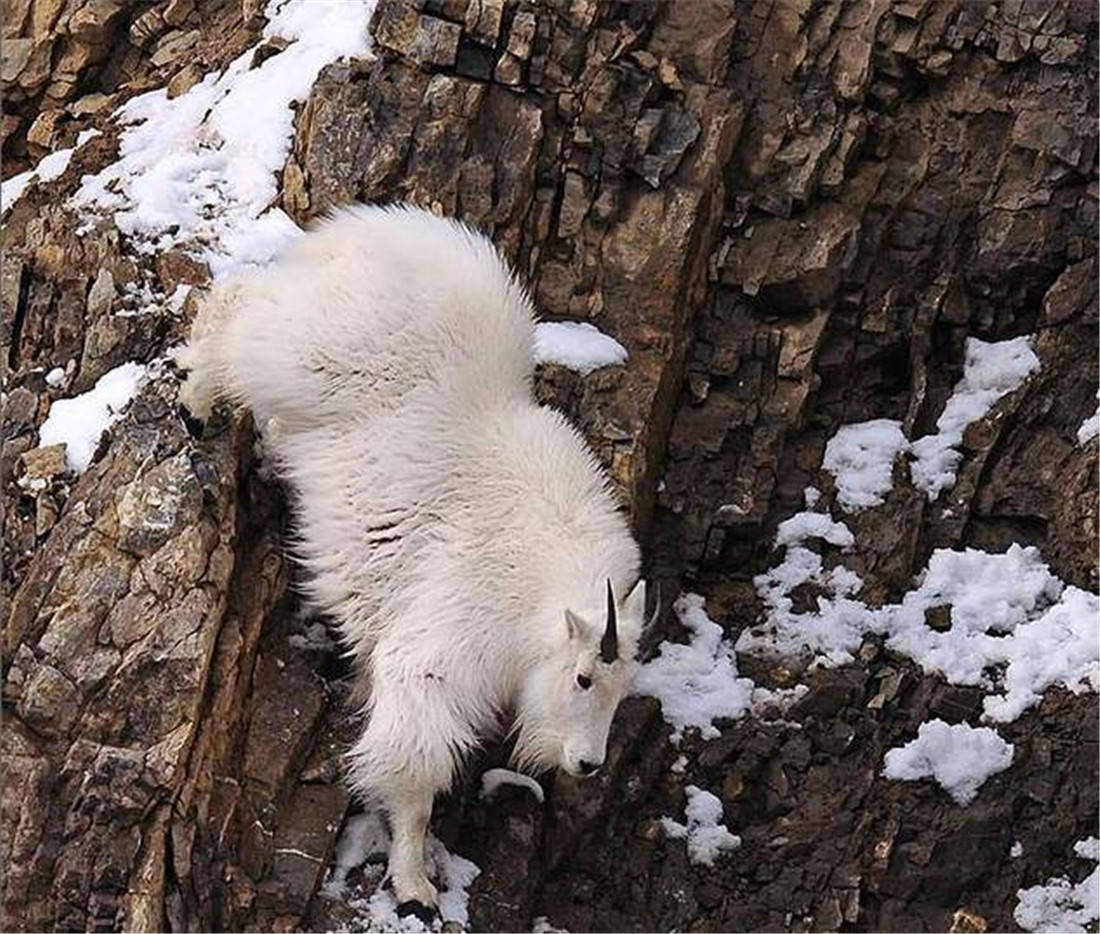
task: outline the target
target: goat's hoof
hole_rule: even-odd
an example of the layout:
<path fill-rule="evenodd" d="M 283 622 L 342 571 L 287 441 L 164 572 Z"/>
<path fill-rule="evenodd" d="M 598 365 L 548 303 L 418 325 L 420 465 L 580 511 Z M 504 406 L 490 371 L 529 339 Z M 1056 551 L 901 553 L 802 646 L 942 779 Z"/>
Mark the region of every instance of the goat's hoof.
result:
<path fill-rule="evenodd" d="M 419 901 L 414 899 L 410 899 L 399 903 L 396 908 L 396 912 L 399 917 L 404 917 L 410 915 L 414 915 L 426 925 L 430 925 L 437 915 L 437 909 L 430 907 Z"/>

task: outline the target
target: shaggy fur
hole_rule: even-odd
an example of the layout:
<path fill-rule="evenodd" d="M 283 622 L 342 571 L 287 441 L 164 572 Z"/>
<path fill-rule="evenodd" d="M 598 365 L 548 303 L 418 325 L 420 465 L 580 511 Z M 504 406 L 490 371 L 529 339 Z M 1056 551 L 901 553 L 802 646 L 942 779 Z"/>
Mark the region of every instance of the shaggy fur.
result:
<path fill-rule="evenodd" d="M 488 240 L 459 224 L 412 208 L 357 207 L 343 211 L 298 241 L 273 265 L 217 287 L 207 299 L 176 362 L 190 372 L 180 398 L 200 418 L 218 398 L 249 407 L 265 431 L 265 444 L 297 496 L 298 555 L 308 570 L 305 586 L 315 606 L 330 615 L 359 666 L 358 694 L 368 715 L 365 731 L 350 753 L 350 783 L 388 809 L 393 831 L 390 872 L 399 900 L 436 904 L 436 893 L 424 872 L 423 843 L 434 795 L 449 786 L 463 757 L 507 715 L 514 719 L 517 765 L 535 769 L 561 767 L 576 775 L 602 763 L 612 716 L 633 675 L 645 601 L 637 547 L 593 454 L 561 415 L 532 402 L 533 310 L 529 299 Z M 608 579 L 619 596 L 619 659 L 607 665 L 599 657 Z"/>

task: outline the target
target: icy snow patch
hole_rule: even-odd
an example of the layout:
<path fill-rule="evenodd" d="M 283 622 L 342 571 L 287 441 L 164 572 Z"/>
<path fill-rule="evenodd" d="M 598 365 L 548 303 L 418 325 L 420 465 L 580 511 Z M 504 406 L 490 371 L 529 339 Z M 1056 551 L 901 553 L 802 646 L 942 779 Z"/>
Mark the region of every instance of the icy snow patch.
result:
<path fill-rule="evenodd" d="M 1017 859 L 1023 855 L 1024 849 L 1022 844 L 1019 840 L 1015 840 L 1010 847 L 1009 856 L 1012 859 Z"/>
<path fill-rule="evenodd" d="M 54 401 L 39 431 L 39 446 L 66 444 L 66 463 L 70 470 L 78 474 L 84 472 L 90 464 L 102 434 L 121 417 L 122 411 L 134 396 L 148 369 L 142 364 L 131 362 L 122 365 L 103 375 L 91 390 L 72 398 Z"/>
<path fill-rule="evenodd" d="M 1034 337 L 1026 336 L 999 342 L 987 342 L 974 338 L 967 339 L 963 377 L 956 385 L 937 422 L 937 431 L 910 443 L 903 434 L 900 422 L 890 419 L 878 419 L 842 426 L 828 442 L 822 464 L 835 478 L 838 505 L 846 511 L 856 511 L 881 504 L 892 486 L 893 463 L 900 453 L 911 453 L 910 473 L 914 486 L 923 491 L 931 502 L 953 485 L 962 456 L 958 449 L 968 424 L 985 416 L 999 399 L 1018 388 L 1030 374 L 1039 368 L 1040 362 L 1033 349 Z"/>
<path fill-rule="evenodd" d="M 844 548 L 850 548 L 854 543 L 854 536 L 845 524 L 835 521 L 826 514 L 809 511 L 797 513 L 779 524 L 775 540 L 776 546 L 786 546 L 813 538 L 820 538 L 831 544 Z"/>
<path fill-rule="evenodd" d="M 592 324 L 581 322 L 540 322 L 535 329 L 534 358 L 536 363 L 556 363 L 583 374 L 588 373 L 605 366 L 624 364 L 628 358 L 627 351 L 618 341 L 600 331 Z"/>
<path fill-rule="evenodd" d="M 751 679 L 739 676 L 733 646 L 723 638 L 723 629 L 706 615 L 703 596 L 687 593 L 680 596 L 673 607 L 681 622 L 691 635 L 688 644 L 663 641 L 655 658 L 641 666 L 634 683 L 633 694 L 654 696 L 660 701 L 664 718 L 674 729 L 669 740 L 675 747 L 679 745 L 687 728 L 696 727 L 705 741 L 721 735 L 714 723 L 716 719 L 738 719 L 755 706 L 798 696 L 799 692 L 770 690 L 756 687 Z"/>
<path fill-rule="evenodd" d="M 1058 683 L 1075 692 L 1100 689 L 1100 641 L 1096 628 L 1100 597 L 1074 587 L 1067 587 L 1049 571 L 1036 548 L 1013 545 L 1003 554 L 989 554 L 975 549 L 934 551 L 916 586 L 899 603 L 872 608 L 855 598 L 861 586 L 859 576 L 842 565 L 826 570 L 821 556 L 803 545 L 795 534 L 781 564 L 753 580 L 767 610 L 763 624 L 741 633 L 736 650 L 768 655 L 815 654 L 820 664 L 835 665 L 850 662 L 867 634 L 886 635 L 888 647 L 915 660 L 927 672 L 940 674 L 953 684 L 979 685 L 991 693 L 984 700 L 984 719 L 1006 723 L 1037 702 L 1046 689 Z M 816 610 L 794 612 L 792 592 L 803 583 L 817 587 Z M 950 628 L 941 632 L 926 623 L 928 609 L 950 607 Z"/>
<path fill-rule="evenodd" d="M 985 416 L 999 399 L 1018 388 L 1031 373 L 1039 368 L 1040 362 L 1033 349 L 1034 338 L 1027 336 L 999 342 L 989 343 L 972 337 L 967 339 L 963 378 L 956 385 L 937 422 L 937 432 L 919 439 L 909 446 L 914 458 L 909 468 L 915 486 L 926 493 L 931 502 L 955 482 L 957 469 L 962 457 L 957 448 L 968 424 Z"/>
<path fill-rule="evenodd" d="M 48 372 L 45 376 L 45 381 L 48 386 L 52 387 L 56 387 L 62 384 L 65 380 L 66 372 L 63 367 L 55 367 Z"/>
<path fill-rule="evenodd" d="M 1077 432 L 1076 438 L 1078 445 L 1084 445 L 1096 438 L 1100 433 L 1100 406 L 1098 406 L 1097 412 L 1089 418 L 1083 421 Z M 1100 392 L 1097 397 L 1100 398 Z"/>
<path fill-rule="evenodd" d="M 348 819 L 337 841 L 332 868 L 324 886 L 326 893 L 333 897 L 339 897 L 344 894 L 347 877 L 351 870 L 373 858 L 385 858 L 389 848 L 390 838 L 385 822 L 379 811 L 368 811 L 354 816 Z"/>
<path fill-rule="evenodd" d="M 413 915 L 402 917 L 397 916 L 397 901 L 392 892 L 379 886 L 370 897 L 348 897 L 346 881 L 350 870 L 369 861 L 383 862 L 389 847 L 389 833 L 379 811 L 367 811 L 348 820 L 337 843 L 333 868 L 322 890 L 327 897 L 339 899 L 347 898 L 348 905 L 362 913 L 358 921 L 367 932 L 409 932 L 440 931 L 445 923 L 452 922 L 465 927 L 468 923 L 468 887 L 480 872 L 475 863 L 448 852 L 439 840 L 429 835 L 424 846 L 427 872 L 439 886 L 439 917 L 434 920 L 430 928 Z M 380 864 L 373 875 L 380 884 L 383 876 Z"/>
<path fill-rule="evenodd" d="M 974 799 L 980 786 L 992 775 L 1007 768 L 1013 760 L 1014 747 L 1002 739 L 993 729 L 971 727 L 965 723 L 950 725 L 938 718 L 920 725 L 916 739 L 901 747 L 889 750 L 885 756 L 883 774 L 886 778 L 910 781 L 931 777 L 944 788 L 959 805 L 966 806 Z"/>
<path fill-rule="evenodd" d="M 182 95 L 170 100 L 163 88 L 132 98 L 115 115 L 126 128 L 119 138 L 119 160 L 93 176 L 85 176 L 71 203 L 85 212 L 89 207 L 111 212 L 121 232 L 143 239 L 149 251 L 161 251 L 180 241 L 195 243 L 217 279 L 243 264 L 268 262 L 299 229 L 282 210 L 269 207 L 277 197 L 277 175 L 285 163 L 293 132 L 293 102 L 304 100 L 323 66 L 341 57 L 365 55 L 369 50 L 368 24 L 374 3 L 336 0 L 271 0 L 265 13 L 270 17 L 262 36 L 291 40 L 290 46 L 250 69 L 255 49 L 248 49 L 219 75 L 212 73 Z"/>
<path fill-rule="evenodd" d="M 855 511 L 881 504 L 892 486 L 892 475 L 894 460 L 909 447 L 898 420 L 876 419 L 869 421 L 842 426 L 827 443 L 822 464 L 823 468 L 834 475 L 837 494 L 837 503 L 847 511 Z"/>
<path fill-rule="evenodd" d="M 100 135 L 100 130 L 90 129 L 79 132 L 74 146 L 50 153 L 43 157 L 34 168 L 14 176 L 0 183 L 0 213 L 6 212 L 23 194 L 32 181 L 48 182 L 60 177 L 68 166 L 75 151 L 79 149 L 89 140 Z"/>
<path fill-rule="evenodd" d="M 468 887 L 480 873 L 480 868 L 472 862 L 449 852 L 437 838 L 430 836 L 426 840 L 425 854 L 428 873 L 439 885 L 438 917 L 429 930 L 438 931 L 449 921 L 465 928 L 468 923 Z M 366 902 L 369 913 L 366 931 L 429 931 L 415 915 L 397 916 L 397 900 L 390 890 L 379 888 Z"/>
<path fill-rule="evenodd" d="M 674 839 L 685 839 L 690 860 L 694 863 L 711 866 L 722 851 L 737 849 L 741 844 L 741 838 L 729 832 L 725 825 L 720 823 L 723 813 L 721 800 L 711 793 L 689 784 L 685 789 L 688 800 L 685 810 L 687 823 L 683 824 L 667 817 L 661 817 L 660 822 L 667 837 Z"/>
<path fill-rule="evenodd" d="M 1017 891 L 1018 903 L 1014 911 L 1014 919 L 1021 929 L 1031 932 L 1057 932 L 1061 934 L 1083 934 L 1092 923 L 1100 919 L 1100 864 L 1086 878 L 1076 885 L 1064 877 L 1051 878 L 1045 885 L 1038 885 Z M 1084 859 L 1100 861 L 1100 839 L 1092 837 L 1077 842 L 1074 847 L 1075 854 Z"/>
<path fill-rule="evenodd" d="M 482 777 L 481 800 L 487 800 L 493 797 L 501 785 L 511 785 L 529 790 L 538 802 L 542 803 L 544 799 L 544 793 L 540 784 L 533 778 L 527 775 L 503 768 L 494 768 L 486 771 Z"/>

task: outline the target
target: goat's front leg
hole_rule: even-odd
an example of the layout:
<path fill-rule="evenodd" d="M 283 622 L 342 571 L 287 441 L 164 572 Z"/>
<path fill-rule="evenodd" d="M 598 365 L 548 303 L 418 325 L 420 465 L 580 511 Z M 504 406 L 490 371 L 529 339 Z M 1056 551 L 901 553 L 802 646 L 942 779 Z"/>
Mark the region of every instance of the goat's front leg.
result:
<path fill-rule="evenodd" d="M 399 916 L 413 913 L 428 923 L 438 904 L 438 892 L 427 877 L 424 858 L 425 839 L 434 797 L 434 789 L 407 789 L 388 805 L 392 834 L 392 840 L 389 859 L 389 874 L 399 903 L 397 909 Z"/>

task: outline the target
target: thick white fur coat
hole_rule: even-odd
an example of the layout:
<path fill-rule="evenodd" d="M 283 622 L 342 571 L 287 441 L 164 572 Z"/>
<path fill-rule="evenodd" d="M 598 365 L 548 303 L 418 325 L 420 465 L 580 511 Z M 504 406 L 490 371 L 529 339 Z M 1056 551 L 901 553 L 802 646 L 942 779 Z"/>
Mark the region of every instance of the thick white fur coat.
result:
<path fill-rule="evenodd" d="M 597 659 L 597 644 L 605 622 L 607 580 L 620 597 L 631 591 L 639 574 L 639 551 L 598 464 L 578 433 L 557 413 L 532 400 L 533 309 L 526 294 L 487 240 L 461 225 L 411 208 L 348 208 L 295 242 L 276 264 L 216 287 L 206 302 L 177 361 L 190 373 L 181 398 L 201 418 L 218 398 L 251 408 L 265 433 L 265 445 L 296 495 L 296 552 L 305 566 L 304 584 L 315 606 L 329 614 L 361 670 L 359 693 L 368 714 L 366 730 L 351 753 L 350 779 L 357 789 L 385 803 L 395 824 L 391 872 L 400 897 L 430 902 L 435 898 L 414 853 L 424 800 L 448 785 L 462 756 L 510 714 L 516 721 L 518 762 L 540 767 L 602 761 L 611 716 L 629 681 L 643 612 L 644 586 L 635 588 L 619 612 L 620 662 L 606 666 Z M 584 623 L 580 630 L 563 622 L 567 607 Z M 596 680 L 593 689 L 578 690 L 576 674 Z"/>

